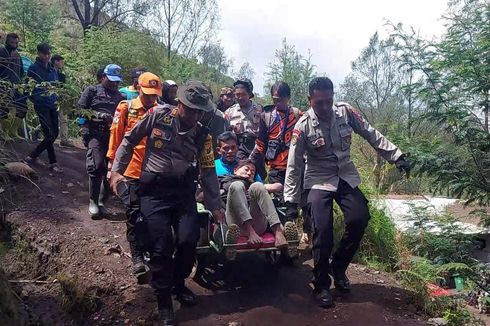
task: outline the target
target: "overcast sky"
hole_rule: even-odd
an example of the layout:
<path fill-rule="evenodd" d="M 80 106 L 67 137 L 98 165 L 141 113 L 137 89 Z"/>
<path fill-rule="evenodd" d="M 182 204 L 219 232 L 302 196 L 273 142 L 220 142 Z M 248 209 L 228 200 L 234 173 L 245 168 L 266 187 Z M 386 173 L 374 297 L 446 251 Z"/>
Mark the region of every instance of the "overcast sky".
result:
<path fill-rule="evenodd" d="M 386 33 L 386 27 L 383 26 L 387 20 L 396 23 L 400 22 L 407 26 L 412 26 L 428 37 L 441 35 L 443 28 L 443 23 L 440 18 L 446 9 L 447 0 L 337 0 L 307 0 L 291 1 L 269 0 L 248 0 L 242 1 L 218 0 L 221 12 L 221 28 L 219 35 L 226 52 L 234 61 L 234 69 L 238 70 L 244 61 L 248 61 L 255 71 L 254 90 L 263 95 L 264 74 L 267 64 L 273 60 L 275 50 L 281 47 L 282 38 L 286 37 L 288 43 L 295 45 L 299 53 L 306 54 L 309 48 L 313 54 L 312 59 L 318 73 L 328 75 L 338 86 L 349 72 L 351 62 L 357 58 L 361 50 L 367 46 L 369 39 L 375 32 Z"/>

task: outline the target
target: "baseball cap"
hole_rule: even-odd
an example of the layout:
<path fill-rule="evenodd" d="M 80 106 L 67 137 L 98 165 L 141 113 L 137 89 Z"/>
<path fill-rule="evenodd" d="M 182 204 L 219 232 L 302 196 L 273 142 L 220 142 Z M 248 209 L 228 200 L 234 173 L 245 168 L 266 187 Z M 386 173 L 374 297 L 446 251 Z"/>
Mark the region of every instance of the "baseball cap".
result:
<path fill-rule="evenodd" d="M 138 84 L 142 92 L 147 95 L 155 95 L 162 96 L 162 83 L 159 77 L 156 75 L 152 73 L 148 72 L 144 72 L 139 76 L 138 80 Z"/>
<path fill-rule="evenodd" d="M 134 79 L 139 78 L 139 76 L 143 73 L 147 71 L 146 68 L 142 67 L 138 67 L 131 70 L 131 78 Z"/>
<path fill-rule="evenodd" d="M 178 88 L 177 93 L 177 97 L 180 102 L 186 106 L 193 109 L 201 110 L 205 112 L 209 112 L 214 110 L 215 106 L 211 99 L 211 96 L 207 88 L 199 81 L 191 81 Z"/>
<path fill-rule="evenodd" d="M 119 82 L 123 81 L 122 80 L 122 71 L 121 67 L 115 64 L 110 64 L 106 66 L 104 70 L 104 73 L 110 81 Z"/>
<path fill-rule="evenodd" d="M 234 82 L 233 86 L 236 88 L 242 87 L 246 89 L 249 94 L 250 98 L 253 98 L 254 96 L 253 90 L 253 86 L 252 82 L 248 79 L 244 78 L 245 79 L 238 79 L 238 80 Z"/>

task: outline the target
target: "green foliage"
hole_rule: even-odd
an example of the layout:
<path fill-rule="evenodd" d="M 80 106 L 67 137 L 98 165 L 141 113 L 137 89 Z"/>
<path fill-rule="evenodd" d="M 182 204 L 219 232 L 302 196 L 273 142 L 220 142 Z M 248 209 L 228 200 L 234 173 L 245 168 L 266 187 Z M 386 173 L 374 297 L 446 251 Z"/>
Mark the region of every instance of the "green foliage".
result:
<path fill-rule="evenodd" d="M 308 84 L 315 75 L 315 67 L 311 62 L 311 54 L 309 51 L 307 56 L 305 57 L 296 50 L 295 46 L 287 43 L 285 38 L 282 43 L 282 48 L 275 51 L 275 60 L 268 65 L 268 70 L 266 73 L 267 80 L 264 89 L 265 94 L 270 94 L 270 87 L 277 81 L 283 81 L 289 84 L 291 91 L 291 104 L 303 110 L 309 107 L 307 100 L 308 94 Z"/>
<path fill-rule="evenodd" d="M 410 214 L 413 218 L 414 222 L 414 227 L 410 229 L 404 235 L 404 240 L 415 256 L 424 257 L 438 264 L 446 264 L 454 262 L 470 264 L 474 264 L 474 260 L 471 256 L 471 251 L 476 247 L 472 240 L 473 236 L 463 233 L 464 230 L 455 217 L 449 214 L 439 216 L 435 216 L 430 213 L 430 206 L 412 206 Z"/>
<path fill-rule="evenodd" d="M 443 318 L 447 321 L 449 326 L 458 326 L 462 325 L 471 326 L 482 326 L 487 325 L 483 321 L 476 318 L 465 308 L 463 304 L 457 304 L 451 309 L 446 309 L 443 313 Z"/>
<path fill-rule="evenodd" d="M 47 42 L 59 19 L 60 15 L 56 6 L 47 6 L 42 4 L 40 0 L 24 0 L 20 1 L 7 1 L 5 5 L 4 9 L 0 15 L 8 24 L 3 27 L 10 27 L 19 33 L 23 41 L 24 48 L 29 52 L 34 52 L 38 43 L 43 42 Z"/>
<path fill-rule="evenodd" d="M 372 205 L 369 205 L 371 218 L 367 227 L 365 233 L 355 260 L 360 263 L 367 264 L 377 269 L 388 271 L 392 271 L 396 270 L 400 256 L 400 249 L 397 242 L 397 232 L 395 226 L 391 220 L 386 214 L 384 210 L 378 209 Z M 334 207 L 334 236 L 336 246 L 339 242 L 344 232 L 344 216 L 337 204 Z"/>
<path fill-rule="evenodd" d="M 422 79 L 413 89 L 414 94 L 427 106 L 427 113 L 419 118 L 437 129 L 437 133 L 432 132 L 431 137 L 416 137 L 407 143 L 417 168 L 416 175 L 435 177 L 435 191 L 445 190 L 452 196 L 466 199 L 468 204 L 475 201 L 483 205 L 490 205 L 490 136 L 484 116 L 488 116 L 490 87 L 490 18 L 490 4 L 484 0 L 463 0 L 451 2 L 447 16 L 447 31 L 440 42 L 431 42 L 421 39 L 417 34 L 405 32 L 401 26 L 395 26 L 393 35 L 396 39 L 403 67 L 420 75 Z"/>

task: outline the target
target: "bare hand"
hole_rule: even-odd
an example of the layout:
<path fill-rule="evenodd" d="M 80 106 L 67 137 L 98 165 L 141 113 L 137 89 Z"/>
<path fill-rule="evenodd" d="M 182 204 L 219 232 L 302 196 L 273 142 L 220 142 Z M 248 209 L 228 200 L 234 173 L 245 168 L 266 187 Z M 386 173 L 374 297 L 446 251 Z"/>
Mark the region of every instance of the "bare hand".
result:
<path fill-rule="evenodd" d="M 117 185 L 121 182 L 125 180 L 124 176 L 118 173 L 118 172 L 112 171 L 110 177 L 110 186 L 113 192 L 117 195 Z"/>
<path fill-rule="evenodd" d="M 212 211 L 212 213 L 213 217 L 217 223 L 220 223 L 225 224 L 225 213 L 223 208 L 219 208 Z"/>

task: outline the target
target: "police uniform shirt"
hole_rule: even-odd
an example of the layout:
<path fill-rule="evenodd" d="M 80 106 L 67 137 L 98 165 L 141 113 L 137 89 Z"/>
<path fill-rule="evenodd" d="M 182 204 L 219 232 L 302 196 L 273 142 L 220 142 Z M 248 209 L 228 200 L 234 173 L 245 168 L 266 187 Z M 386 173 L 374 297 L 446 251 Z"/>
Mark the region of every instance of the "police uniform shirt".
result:
<path fill-rule="evenodd" d="M 96 111 L 96 112 L 109 114 L 113 116 L 115 112 L 117 106 L 121 101 L 125 99 L 123 95 L 117 90 L 113 90 L 107 89 L 101 84 L 96 85 L 87 87 L 82 94 L 78 102 L 79 107 L 83 109 Z"/>
<path fill-rule="evenodd" d="M 350 157 L 350 149 L 353 131 L 368 141 L 378 154 L 391 163 L 395 162 L 402 154 L 400 150 L 375 129 L 353 108 L 349 104 L 339 102 L 334 105 L 331 112 L 330 125 L 318 119 L 312 107 L 299 120 L 294 129 L 289 152 L 284 191 L 285 201 L 299 203 L 302 171 L 304 167 L 304 189 L 319 189 L 329 191 L 336 191 L 341 178 L 353 188 L 357 187 L 361 182 L 359 174 Z"/>
<path fill-rule="evenodd" d="M 148 111 L 147 115 L 130 131 L 126 134 L 117 151 L 112 170 L 123 175 L 131 159 L 134 147 L 138 145 L 143 138 L 147 137 L 145 157 L 141 171 L 162 175 L 167 178 L 184 176 L 187 171 L 196 161 L 199 163 L 201 184 L 204 191 L 204 200 L 207 208 L 213 210 L 221 207 L 218 179 L 216 175 L 211 135 L 207 135 L 202 149 L 198 148 L 197 142 L 203 126 L 199 123 L 188 131 L 180 131 L 180 125 L 179 120 L 176 116 L 176 109 L 171 109 L 167 106 L 157 106 Z"/>
<path fill-rule="evenodd" d="M 247 108 L 241 108 L 238 102 L 226 110 L 224 115 L 226 120 L 228 120 L 231 128 L 237 135 L 245 134 L 252 134 L 257 138 L 259 130 L 260 119 L 263 109 L 260 105 L 255 103 L 251 100 L 251 105 Z"/>

